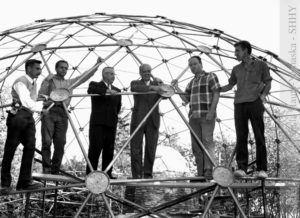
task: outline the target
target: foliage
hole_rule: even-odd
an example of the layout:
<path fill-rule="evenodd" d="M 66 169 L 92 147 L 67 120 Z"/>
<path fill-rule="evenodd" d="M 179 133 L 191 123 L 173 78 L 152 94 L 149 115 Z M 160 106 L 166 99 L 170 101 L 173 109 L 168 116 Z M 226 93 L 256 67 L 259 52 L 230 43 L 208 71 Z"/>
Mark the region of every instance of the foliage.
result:
<path fill-rule="evenodd" d="M 294 172 L 289 168 L 294 168 L 299 165 L 299 159 L 298 154 L 293 146 L 272 119 L 266 117 L 265 121 L 266 131 L 265 131 L 268 156 L 269 175 L 273 177 L 279 176 L 286 177 L 291 175 L 287 173 L 293 172 L 296 176 L 299 168 Z M 267 207 L 269 217 L 279 217 L 279 213 L 283 217 L 293 217 L 298 218 L 299 210 L 297 206 L 299 189 L 297 186 L 289 189 L 280 189 L 266 190 Z M 115 148 L 115 156 L 121 149 L 123 150 L 114 165 L 113 173 L 120 178 L 130 178 L 131 174 L 130 169 L 130 144 L 126 144 L 130 136 L 130 118 L 129 113 L 119 120 Z M 56 216 L 64 215 L 64 217 L 73 216 L 86 197 L 87 193 L 73 188 L 59 191 L 58 201 L 65 202 L 57 205 L 56 212 Z M 178 135 L 173 128 L 168 132 L 160 133 L 159 145 L 169 146 L 175 149 L 184 157 L 188 164 L 191 174 L 195 174 L 196 168 L 194 158 L 190 144 L 184 145 L 180 142 Z M 228 141 L 220 135 L 215 136 L 216 149 L 215 157 L 218 161 L 218 165 L 227 166 L 232 159 L 231 166 L 235 168 L 235 161 L 232 156 L 235 146 L 235 142 Z M 24 199 L 17 196 L 1 196 L 1 202 L 8 202 L 10 203 L 0 205 L 0 217 L 15 217 L 24 215 Z M 254 216 L 262 213 L 263 204 L 260 190 L 249 192 L 241 192 L 237 195 L 241 205 L 247 205 L 247 199 L 249 199 L 249 211 L 245 211 Z M 90 201 L 94 206 L 83 209 L 83 214 L 101 217 L 109 216 L 107 210 L 103 210 L 104 204 L 102 197 L 95 197 Z M 162 190 L 150 188 L 152 193 L 148 197 L 156 195 L 155 202 L 162 202 L 171 198 L 180 193 L 186 193 L 186 190 L 180 189 L 166 189 Z M 72 173 L 77 176 L 82 177 L 85 175 L 86 162 L 73 156 L 68 166 L 63 166 L 63 169 Z M 213 205 L 213 208 L 225 208 L 225 211 L 230 212 L 234 211 L 234 203 L 231 199 Z M 4 119 L 0 123 L 0 157 L 2 157 L 6 131 Z M 255 145 L 252 132 L 250 130 L 249 146 L 250 162 L 255 160 Z M 125 186 L 113 186 L 109 189 L 116 195 L 121 197 L 125 197 Z M 38 210 L 31 212 L 31 217 L 39 217 L 41 207 L 41 203 L 31 201 L 31 207 Z M 284 112 L 274 109 L 273 114 L 277 120 L 283 123 L 287 122 Z M 46 217 L 54 214 L 53 201 L 47 201 L 45 207 L 45 211 Z M 122 206 L 114 201 L 110 201 L 111 206 L 116 213 L 120 213 L 124 210 Z M 14 165 L 12 171 L 14 179 L 18 178 L 16 167 L 18 165 Z M 41 198 L 41 194 L 32 194 L 37 199 Z M 255 169 L 255 163 L 250 167 L 250 171 Z M 16 160 L 20 160 L 20 155 L 16 153 Z M 293 157 L 295 166 L 291 167 L 292 162 L 291 157 Z M 222 191 L 222 195 L 228 195 L 227 191 Z M 297 125 L 291 127 L 291 129 L 297 129 Z M 48 195 L 53 196 L 53 192 L 48 192 Z M 194 201 L 190 206 L 198 203 Z M 2 113 L 2 117 L 6 114 Z"/>

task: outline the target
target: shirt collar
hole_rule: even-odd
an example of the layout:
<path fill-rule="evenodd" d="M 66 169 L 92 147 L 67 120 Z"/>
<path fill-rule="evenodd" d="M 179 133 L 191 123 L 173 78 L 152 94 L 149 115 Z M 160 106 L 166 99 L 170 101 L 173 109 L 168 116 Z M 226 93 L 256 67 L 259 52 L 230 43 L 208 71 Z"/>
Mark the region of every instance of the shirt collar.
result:
<path fill-rule="evenodd" d="M 207 73 L 205 71 L 201 71 L 203 72 L 194 76 L 196 77 L 193 78 L 198 79 L 205 75 Z"/>
<path fill-rule="evenodd" d="M 25 77 L 31 82 L 29 83 L 33 83 L 34 81 L 31 77 L 26 74 L 25 73 Z"/>
<path fill-rule="evenodd" d="M 66 79 L 55 74 L 53 77 L 54 78 L 58 80 L 64 80 Z"/>
<path fill-rule="evenodd" d="M 146 81 L 142 79 L 142 80 L 147 86 L 151 84 L 151 80 Z"/>
<path fill-rule="evenodd" d="M 249 64 L 250 65 L 251 65 L 256 61 L 254 60 L 251 58 L 250 57 Z M 247 62 L 242 62 L 243 65 L 247 64 L 245 63 Z"/>
<path fill-rule="evenodd" d="M 103 80 L 102 80 L 105 84 L 107 87 L 108 88 L 110 88 L 112 86 L 110 85 Z"/>

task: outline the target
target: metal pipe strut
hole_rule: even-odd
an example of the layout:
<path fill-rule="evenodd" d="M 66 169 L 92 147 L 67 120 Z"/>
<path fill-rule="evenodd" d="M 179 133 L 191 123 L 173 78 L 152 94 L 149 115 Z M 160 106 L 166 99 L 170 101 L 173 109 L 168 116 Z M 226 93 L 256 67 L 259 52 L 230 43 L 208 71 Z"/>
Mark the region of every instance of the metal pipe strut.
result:
<path fill-rule="evenodd" d="M 149 208 L 149 210 L 153 212 L 157 212 L 169 207 L 173 206 L 180 203 L 188 200 L 192 198 L 197 195 L 201 195 L 209 192 L 213 190 L 214 190 L 217 185 L 214 185 L 207 187 L 186 195 L 170 201 L 165 203 L 161 204 L 160 205 Z M 145 213 L 141 213 L 136 216 L 132 216 L 135 217 L 142 217 L 146 215 L 149 215 L 149 212 L 143 212 Z"/>
<path fill-rule="evenodd" d="M 132 208 L 146 212 L 150 211 L 147 208 L 137 204 L 124 198 L 119 197 L 115 195 L 109 191 L 106 191 L 105 195 L 109 198 L 118 202 L 124 205 L 128 206 Z M 154 214 L 159 217 L 163 218 L 167 218 L 166 217 L 158 213 L 152 212 L 152 214 Z"/>
<path fill-rule="evenodd" d="M 300 148 L 298 148 L 298 147 L 289 135 L 284 129 L 281 125 L 271 113 L 266 107 L 264 107 L 266 112 L 267 112 L 267 113 L 271 118 L 274 121 L 284 134 L 289 140 L 297 151 L 300 153 Z"/>
<path fill-rule="evenodd" d="M 12 195 L 21 194 L 30 193 L 41 192 L 54 190 L 59 189 L 71 188 L 76 187 L 80 187 L 85 186 L 85 183 L 75 183 L 73 184 L 65 185 L 49 187 L 46 187 L 33 190 L 28 190 L 12 191 L 8 193 L 4 194 L 1 195 Z"/>
<path fill-rule="evenodd" d="M 208 212 L 215 197 L 218 192 L 220 187 L 218 186 L 216 186 L 214 191 L 210 198 L 208 203 L 206 207 L 204 213 L 203 211 L 202 217 L 205 218 L 205 217 Z"/>
<path fill-rule="evenodd" d="M 64 101 L 63 104 L 62 104 L 64 108 L 66 114 L 67 114 L 69 122 L 70 122 L 72 128 L 79 145 L 82 152 L 87 163 L 89 168 L 90 168 L 91 172 L 95 171 L 94 170 L 90 161 L 88 157 L 86 152 L 85 151 L 82 143 L 79 136 L 76 131 L 76 128 L 71 118 L 67 109 L 67 107 Z"/>
<path fill-rule="evenodd" d="M 178 113 L 181 117 L 184 122 L 191 132 L 192 134 L 195 138 L 198 143 L 198 144 L 210 161 L 213 166 L 215 167 L 216 165 L 215 161 L 213 159 L 199 138 L 195 132 L 189 124 L 185 117 L 184 116 L 175 103 L 172 98 L 169 98 L 169 99 Z"/>
<path fill-rule="evenodd" d="M 151 114 L 152 112 L 158 105 L 163 98 L 161 96 L 157 101 L 145 116 L 143 119 L 132 134 L 130 136 L 125 143 L 118 152 L 115 156 L 111 162 L 106 168 L 104 171 L 106 173 L 112 166 L 118 158 L 129 143 L 131 140 L 139 130 L 141 127 L 146 121 Z"/>
<path fill-rule="evenodd" d="M 90 192 L 84 201 L 81 206 L 78 210 L 74 217 L 74 218 L 78 218 L 81 212 L 91 197 L 92 195 L 92 193 Z"/>

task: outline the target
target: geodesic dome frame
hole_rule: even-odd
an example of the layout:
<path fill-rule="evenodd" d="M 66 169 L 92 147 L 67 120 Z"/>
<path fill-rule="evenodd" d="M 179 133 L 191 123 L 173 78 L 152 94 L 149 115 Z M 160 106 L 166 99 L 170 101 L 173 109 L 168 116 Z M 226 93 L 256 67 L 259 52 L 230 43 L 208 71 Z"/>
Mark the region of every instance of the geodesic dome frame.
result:
<path fill-rule="evenodd" d="M 129 92 L 130 81 L 139 77 L 138 72 L 138 66 L 142 63 L 149 63 L 153 69 L 153 75 L 162 79 L 167 85 L 176 78 L 183 89 L 192 76 L 187 66 L 187 60 L 192 55 L 200 55 L 203 61 L 204 69 L 208 72 L 214 72 L 219 78 L 221 84 L 226 84 L 232 68 L 236 64 L 233 45 L 238 39 L 217 29 L 211 29 L 170 19 L 162 16 L 153 17 L 149 16 L 128 15 L 97 13 L 97 14 L 72 17 L 39 20 L 34 23 L 7 30 L 0 33 L 0 81 L 2 90 L 10 86 L 20 71 L 24 71 L 24 63 L 31 58 L 40 58 L 43 62 L 43 77 L 54 73 L 53 69 L 56 61 L 63 59 L 69 62 L 70 69 L 67 77 L 71 78 L 80 75 L 93 64 L 96 58 L 100 55 L 105 61 L 102 66 L 113 66 L 117 74 L 115 85 L 122 88 L 125 96 L 123 102 L 129 114 L 132 103 L 132 98 Z M 264 60 L 270 68 L 273 79 L 273 83 L 277 89 L 271 91 L 266 108 L 267 113 L 270 117 L 283 132 L 296 150 L 300 151 L 290 135 L 285 129 L 290 128 L 276 120 L 272 112 L 272 107 L 276 106 L 295 111 L 300 110 L 280 97 L 279 87 L 285 87 L 284 91 L 293 93 L 297 102 L 299 102 L 299 91 L 292 81 L 299 81 L 300 77 L 299 70 L 288 63 L 272 52 L 253 46 L 252 58 Z M 89 97 L 85 95 L 86 83 L 75 88 L 70 108 L 72 112 L 69 117 L 74 134 L 83 152 L 87 146 L 86 135 L 83 131 L 89 122 L 89 116 L 81 116 L 89 110 Z M 162 127 L 168 133 L 170 123 L 177 126 L 178 134 L 186 129 L 186 123 L 179 124 L 178 120 L 186 118 L 187 107 L 183 105 L 177 96 L 171 96 L 170 101 L 161 101 L 160 106 L 161 114 L 164 121 Z M 232 125 L 232 112 L 231 107 L 234 91 L 223 94 L 218 107 L 218 120 L 227 127 Z M 89 80 L 99 81 L 101 77 L 97 74 Z M 4 106 L 8 102 L 1 102 Z M 118 151 L 116 157 L 122 152 Z M 102 198 L 106 199 L 104 193 Z M 228 119 L 229 124 L 225 125 Z"/>

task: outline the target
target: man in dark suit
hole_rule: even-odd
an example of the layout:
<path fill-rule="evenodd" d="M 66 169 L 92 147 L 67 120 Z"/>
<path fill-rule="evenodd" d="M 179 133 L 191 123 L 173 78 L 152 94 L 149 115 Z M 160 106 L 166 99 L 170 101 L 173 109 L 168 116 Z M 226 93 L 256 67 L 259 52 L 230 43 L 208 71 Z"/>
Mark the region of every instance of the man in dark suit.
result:
<path fill-rule="evenodd" d="M 114 153 L 114 147 L 117 123 L 118 121 L 118 114 L 121 108 L 121 95 L 113 95 L 122 91 L 116 87 L 112 85 L 115 79 L 115 73 L 113 67 L 105 67 L 102 71 L 103 80 L 99 82 L 94 82 L 94 81 L 89 84 L 88 93 L 91 94 L 99 94 L 99 96 L 92 96 L 91 99 L 92 107 L 90 119 L 89 139 L 90 143 L 88 153 L 88 157 L 94 170 L 97 170 L 99 158 L 101 152 L 103 149 L 102 158 L 102 170 L 103 172 L 112 160 Z M 112 175 L 112 167 L 107 173 L 110 178 L 114 178 Z M 87 165 L 86 172 L 87 176 L 91 171 Z M 104 95 L 109 94 L 111 95 Z"/>
<path fill-rule="evenodd" d="M 157 144 L 159 133 L 160 120 L 159 109 L 158 105 L 153 111 L 146 121 L 137 132 L 131 141 L 131 160 L 132 176 L 134 179 L 141 178 L 152 178 L 153 165 L 154 163 Z M 156 94 L 146 94 L 144 95 L 134 95 L 134 106 L 132 114 L 131 122 L 131 126 L 130 130 L 131 134 L 135 131 L 138 126 L 160 97 L 160 95 Z M 147 64 L 143 64 L 139 67 L 139 71 L 141 78 L 140 80 L 135 80 L 131 82 L 131 91 L 136 92 L 144 92 L 155 91 L 159 93 L 163 91 L 159 85 L 163 82 L 159 79 L 154 77 L 154 81 L 150 80 L 151 76 L 151 66 Z M 145 134 L 145 146 L 144 163 L 143 167 L 143 137 Z"/>

